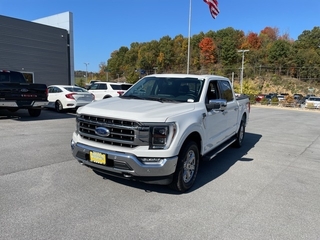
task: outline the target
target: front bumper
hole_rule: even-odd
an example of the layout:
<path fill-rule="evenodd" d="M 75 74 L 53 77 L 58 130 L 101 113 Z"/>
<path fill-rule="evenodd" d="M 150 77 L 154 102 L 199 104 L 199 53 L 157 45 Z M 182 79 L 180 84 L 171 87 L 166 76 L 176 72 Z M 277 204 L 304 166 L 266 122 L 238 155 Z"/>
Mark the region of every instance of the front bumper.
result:
<path fill-rule="evenodd" d="M 99 172 L 119 177 L 146 182 L 154 183 L 159 184 L 168 184 L 172 181 L 172 176 L 175 171 L 178 159 L 178 157 L 176 156 L 168 158 L 162 158 L 160 162 L 154 163 L 144 163 L 140 161 L 138 157 L 133 154 L 129 153 L 112 151 L 104 149 L 94 147 L 90 146 L 80 143 L 76 143 L 71 139 L 71 147 L 73 156 L 81 163 Z M 90 161 L 90 151 L 101 153 L 106 155 L 107 161 L 105 165 L 98 164 Z"/>

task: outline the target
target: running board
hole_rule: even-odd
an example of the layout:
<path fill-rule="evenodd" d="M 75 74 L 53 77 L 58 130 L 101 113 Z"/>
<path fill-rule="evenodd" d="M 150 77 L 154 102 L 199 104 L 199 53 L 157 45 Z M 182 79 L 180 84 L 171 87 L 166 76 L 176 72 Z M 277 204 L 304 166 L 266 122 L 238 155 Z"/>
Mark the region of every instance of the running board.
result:
<path fill-rule="evenodd" d="M 232 144 L 236 141 L 236 137 L 233 137 L 231 138 L 225 142 L 221 144 L 217 147 L 208 153 L 203 156 L 202 159 L 204 161 L 209 161 L 213 159 L 217 154 L 221 152 Z"/>

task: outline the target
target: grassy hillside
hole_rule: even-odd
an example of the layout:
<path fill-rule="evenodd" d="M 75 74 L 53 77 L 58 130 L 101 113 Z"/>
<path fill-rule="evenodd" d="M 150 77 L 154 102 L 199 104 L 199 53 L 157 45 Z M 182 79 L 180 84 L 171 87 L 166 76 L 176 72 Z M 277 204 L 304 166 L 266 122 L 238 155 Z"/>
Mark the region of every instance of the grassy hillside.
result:
<path fill-rule="evenodd" d="M 244 79 L 243 88 L 243 93 L 252 94 L 257 94 L 261 93 L 265 94 L 272 93 L 287 93 L 291 95 L 298 93 L 305 95 L 310 94 L 314 94 L 320 97 L 320 83 L 316 81 L 302 81 L 298 79 L 286 77 L 272 76 L 268 76 L 264 77 L 257 77 L 254 79 Z M 86 79 L 83 77 L 75 77 L 75 83 L 80 86 L 85 86 Z M 236 92 L 240 92 L 240 87 L 239 80 L 235 78 L 234 85 Z M 119 79 L 124 82 L 126 80 L 123 78 Z"/>
<path fill-rule="evenodd" d="M 310 81 L 306 82 L 298 79 L 286 77 L 272 76 L 270 77 L 257 77 L 254 79 L 244 79 L 243 88 L 243 92 L 249 94 L 256 94 L 261 93 L 265 94 L 272 93 L 287 93 L 291 95 L 298 93 L 305 95 L 310 94 L 320 95 L 320 83 L 315 81 Z M 240 87 L 239 81 L 235 80 L 234 85 L 235 88 L 239 93 Z"/>

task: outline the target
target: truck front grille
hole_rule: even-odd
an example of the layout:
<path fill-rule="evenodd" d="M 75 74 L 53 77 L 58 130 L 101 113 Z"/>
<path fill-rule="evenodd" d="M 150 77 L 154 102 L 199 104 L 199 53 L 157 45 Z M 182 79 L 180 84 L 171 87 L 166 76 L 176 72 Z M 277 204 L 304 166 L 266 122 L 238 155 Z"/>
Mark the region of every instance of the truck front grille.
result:
<path fill-rule="evenodd" d="M 149 143 L 149 127 L 143 127 L 137 122 L 118 119 L 105 118 L 93 116 L 83 115 L 78 115 L 77 118 L 77 125 L 78 131 L 81 137 L 88 140 L 105 144 L 131 148 L 144 145 L 147 146 Z M 99 136 L 96 132 L 96 127 L 103 127 L 109 130 L 110 134 L 107 136 Z"/>

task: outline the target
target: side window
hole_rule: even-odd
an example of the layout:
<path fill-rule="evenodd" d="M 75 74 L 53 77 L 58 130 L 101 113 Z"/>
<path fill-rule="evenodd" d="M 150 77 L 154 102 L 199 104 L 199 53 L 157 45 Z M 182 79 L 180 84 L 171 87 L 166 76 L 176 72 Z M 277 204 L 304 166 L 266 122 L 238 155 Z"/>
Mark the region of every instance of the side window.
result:
<path fill-rule="evenodd" d="M 98 89 L 102 89 L 103 90 L 107 89 L 107 85 L 105 84 L 96 84 L 98 85 Z"/>
<path fill-rule="evenodd" d="M 221 98 L 219 96 L 218 84 L 217 81 L 211 81 L 208 86 L 207 92 L 206 101 L 209 102 L 209 100 L 217 99 Z"/>
<path fill-rule="evenodd" d="M 222 99 L 226 99 L 227 101 L 228 102 L 229 102 L 234 100 L 233 95 L 232 88 L 229 82 L 227 81 L 219 81 L 220 88 L 221 92 L 221 97 Z"/>
<path fill-rule="evenodd" d="M 48 89 L 48 93 L 53 93 L 53 87 L 49 87 Z"/>
<path fill-rule="evenodd" d="M 93 84 L 90 86 L 90 90 L 96 90 L 98 88 L 98 84 Z"/>
<path fill-rule="evenodd" d="M 55 86 L 52 90 L 52 93 L 58 93 L 62 92 L 62 90 L 56 87 Z"/>

